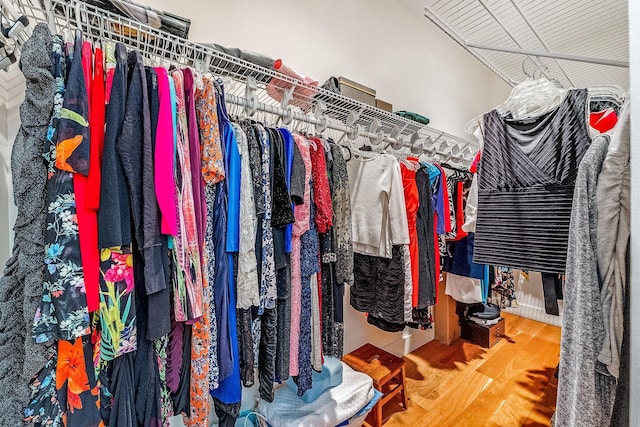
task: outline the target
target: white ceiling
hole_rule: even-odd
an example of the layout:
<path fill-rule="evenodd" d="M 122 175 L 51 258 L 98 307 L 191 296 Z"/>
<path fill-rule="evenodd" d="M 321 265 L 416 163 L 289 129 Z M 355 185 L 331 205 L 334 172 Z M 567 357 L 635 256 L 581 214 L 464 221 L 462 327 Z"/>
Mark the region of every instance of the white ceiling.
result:
<path fill-rule="evenodd" d="M 628 62 L 628 17 L 626 0 L 405 0 L 398 0 L 419 15 L 424 15 L 426 10 L 429 23 L 433 22 L 461 44 L 474 43 L 504 48 L 564 54 Z M 628 68 L 540 57 L 534 57 L 523 64 L 527 56 L 518 54 L 466 47 L 468 51 L 508 82 L 512 84 L 526 79 L 524 69 L 528 71 L 539 68 L 535 75 L 543 75 L 556 80 L 564 87 L 589 87 L 615 84 L 627 89 L 629 84 Z"/>

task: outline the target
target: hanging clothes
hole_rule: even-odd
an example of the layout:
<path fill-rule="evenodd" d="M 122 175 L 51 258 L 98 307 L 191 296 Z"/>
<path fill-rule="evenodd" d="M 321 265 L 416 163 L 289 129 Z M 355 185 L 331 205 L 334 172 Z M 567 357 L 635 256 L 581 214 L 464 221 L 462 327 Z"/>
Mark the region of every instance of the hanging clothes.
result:
<path fill-rule="evenodd" d="M 350 303 L 353 308 L 359 311 L 368 313 L 367 322 L 388 332 L 397 332 L 404 329 L 404 262 L 402 247 L 394 244 L 392 259 L 369 256 L 356 253 L 354 259 L 354 284 L 351 288 Z"/>
<path fill-rule="evenodd" d="M 189 131 L 186 110 L 189 106 L 186 103 L 183 71 L 173 70 L 172 77 L 175 85 L 177 98 L 177 124 L 178 134 L 177 141 L 178 163 L 176 182 L 176 193 L 178 197 L 179 207 L 178 211 L 179 229 L 175 241 L 176 247 L 175 251 L 176 263 L 179 269 L 178 278 L 175 282 L 177 286 L 174 290 L 174 308 L 177 321 L 187 321 L 196 319 L 202 316 L 202 272 L 200 263 L 199 220 L 194 199 L 192 167 L 191 163 Z M 200 170 L 201 165 L 199 161 L 193 167 Z"/>
<path fill-rule="evenodd" d="M 215 199 L 215 184 L 224 177 L 224 171 L 215 97 L 215 89 L 212 81 L 204 78 L 201 88 L 196 85 L 195 95 L 196 111 L 200 136 L 202 164 L 201 168 L 204 179 L 204 188 L 205 202 L 207 210 L 203 251 L 203 315 L 200 321 L 192 325 L 192 339 L 191 388 L 190 399 L 191 415 L 184 421 L 187 426 L 208 425 L 210 411 L 209 390 L 217 387 L 218 364 L 217 351 L 217 328 L 213 287 L 215 278 L 215 266 L 213 242 L 213 215 Z"/>
<path fill-rule="evenodd" d="M 585 116 L 587 90 L 568 90 L 560 105 L 550 113 L 532 120 L 521 121 L 503 117 L 495 110 L 484 115 L 485 135 L 482 157 L 478 171 L 478 214 L 475 239 L 474 262 L 482 264 L 501 265 L 547 273 L 564 273 L 566 258 L 569 224 L 571 213 L 573 190 L 579 164 L 591 142 Z"/>
<path fill-rule="evenodd" d="M 55 148 L 51 153 L 47 186 L 47 224 L 45 238 L 45 261 L 44 290 L 42 294 L 42 301 L 36 313 L 32 333 L 37 343 L 58 339 L 73 340 L 90 333 L 88 312 L 78 226 L 76 195 L 74 191 L 73 174 L 76 170 L 72 166 L 86 174 L 89 160 L 88 119 L 88 99 L 81 58 L 82 42 L 82 33 L 78 32 L 75 39 L 75 53 L 66 77 L 65 94 L 59 112 L 60 116 L 54 134 L 57 140 Z"/>
<path fill-rule="evenodd" d="M 260 288 L 260 304 L 259 315 L 266 308 L 274 308 L 276 303 L 277 297 L 276 269 L 274 255 L 274 240 L 272 224 L 271 222 L 273 201 L 272 198 L 272 178 L 270 162 L 271 156 L 271 152 L 269 136 L 264 127 L 258 124 L 255 128 L 260 143 L 261 153 L 262 198 L 263 198 L 264 213 L 261 220 L 262 230 L 260 242 L 261 256 L 262 263 L 261 267 Z"/>
<path fill-rule="evenodd" d="M 230 237 L 233 242 L 239 241 L 239 235 L 228 235 L 227 219 L 231 225 L 239 221 L 239 217 L 232 217 L 238 212 L 225 205 L 228 200 L 227 186 L 221 182 L 216 190 L 216 204 L 214 208 L 214 218 L 219 218 L 216 224 L 214 248 L 216 248 L 216 259 L 225 264 L 224 266 L 216 265 L 216 282 L 215 293 L 226 294 L 226 304 L 224 308 L 227 317 L 223 320 L 218 319 L 218 325 L 224 323 L 220 330 L 220 337 L 224 335 L 224 340 L 220 340 L 220 345 L 225 345 L 224 355 L 220 349 L 220 378 L 219 387 L 209 391 L 216 405 L 216 413 L 221 403 L 226 410 L 227 416 L 237 415 L 236 409 L 239 409 L 242 396 L 242 385 L 240 381 L 240 374 L 237 323 L 236 316 L 235 274 L 233 254 L 229 250 L 229 241 L 226 246 L 222 242 L 225 235 Z M 229 120 L 224 101 L 224 89 L 221 85 L 216 87 L 217 95 L 218 120 L 222 130 L 222 134 L 224 143 L 225 165 L 231 165 L 229 147 L 236 147 L 237 153 L 237 144 L 234 140 L 233 128 Z M 226 170 L 227 176 L 233 176 L 228 166 Z M 218 278 L 221 274 L 223 282 L 218 283 Z M 216 308 L 220 304 L 216 300 Z"/>
<path fill-rule="evenodd" d="M 251 172 L 250 168 L 247 136 L 239 124 L 232 124 L 238 145 L 241 165 L 240 170 L 240 238 L 238 249 L 237 308 L 247 309 L 253 306 L 260 306 L 257 268 L 257 260 L 255 250 L 256 245 L 257 219 L 255 212 L 255 206 Z"/>
<path fill-rule="evenodd" d="M 351 207 L 349 181 L 346 161 L 344 157 L 342 147 L 330 141 L 332 156 L 331 168 L 333 215 L 333 236 L 335 259 L 334 272 L 335 276 L 334 303 L 334 319 L 333 356 L 339 358 L 343 356 L 344 332 L 344 285 L 353 283 L 353 257 Z"/>
<path fill-rule="evenodd" d="M 154 183 L 156 196 L 160 212 L 161 222 L 161 233 L 165 235 L 176 236 L 178 220 L 177 221 L 176 190 L 174 179 L 176 161 L 174 151 L 175 139 L 173 125 L 175 118 L 173 111 L 175 107 L 172 99 L 170 85 L 174 81 L 169 76 L 167 70 L 161 67 L 155 67 L 158 78 L 158 91 L 159 101 L 158 122 L 154 150 Z M 165 173 L 169 170 L 173 173 Z"/>
<path fill-rule="evenodd" d="M 170 329 L 171 293 L 168 241 L 166 236 L 162 235 L 161 230 L 158 226 L 161 222 L 161 214 L 157 197 L 155 182 L 155 151 L 158 139 L 166 138 L 166 134 L 159 137 L 159 133 L 164 131 L 164 125 L 159 125 L 161 101 L 166 104 L 163 108 L 170 109 L 170 100 L 168 96 L 167 74 L 160 76 L 155 68 L 145 67 L 148 94 L 150 137 L 143 140 L 143 178 L 146 183 L 150 182 L 155 185 L 143 185 L 143 192 L 144 213 L 143 217 L 144 259 L 144 280 L 146 293 L 144 297 L 148 299 L 149 318 L 154 320 L 147 323 L 145 334 L 148 341 L 153 341 L 169 333 Z M 164 97 L 160 97 L 160 84 L 162 80 Z M 167 170 L 173 172 L 171 165 Z"/>
<path fill-rule="evenodd" d="M 351 194 L 353 242 L 354 252 L 366 255 L 377 256 L 392 259 L 392 245 L 409 244 L 408 226 L 402 186 L 401 172 L 397 161 L 392 155 L 381 154 L 370 157 L 354 157 L 347 165 Z"/>
<path fill-rule="evenodd" d="M 599 175 L 596 191 L 596 201 L 598 213 L 597 242 L 598 269 L 601 280 L 601 296 L 605 335 L 598 357 L 599 361 L 606 365 L 609 373 L 619 379 L 623 338 L 625 332 L 624 323 L 625 288 L 629 286 L 628 279 L 628 248 L 630 236 L 630 148 L 629 121 L 630 107 L 627 102 L 620 113 L 620 121 L 611 135 L 608 150 Z"/>
<path fill-rule="evenodd" d="M 403 301 L 404 317 L 404 322 L 411 322 L 413 309 L 412 299 L 413 295 L 413 276 L 411 256 L 409 245 L 402 245 L 403 268 L 404 274 L 404 297 Z"/>
<path fill-rule="evenodd" d="M 45 371 L 55 371 L 54 363 L 49 358 L 52 350 L 50 346 L 35 343 L 29 331 L 33 327 L 34 317 L 41 300 L 44 273 L 43 258 L 45 251 L 47 165 L 42 157 L 53 143 L 52 134 L 56 122 L 54 106 L 61 107 L 61 97 L 54 105 L 54 95 L 64 88 L 63 58 L 60 37 L 53 37 L 45 24 L 38 24 L 33 29 L 33 33 L 21 48 L 21 69 L 26 81 L 24 102 L 20 107 L 20 126 L 11 151 L 11 164 L 13 199 L 17 209 L 14 231 L 13 247 L 0 279 L 0 310 L 2 317 L 0 324 L 0 384 L 3 390 L 11 391 L 0 395 L 0 425 L 21 425 L 24 405 L 28 403 L 27 411 L 32 407 L 33 399 L 38 399 L 32 412 L 24 412 L 24 417 L 38 417 L 40 404 L 45 405 L 45 411 L 55 422 L 59 422 L 59 411 L 52 415 L 48 407 L 55 406 L 55 389 L 50 382 L 38 382 L 47 377 Z M 29 387 L 26 382 L 33 377 Z"/>
<path fill-rule="evenodd" d="M 429 175 L 425 167 L 421 167 L 416 174 L 416 183 L 418 191 L 418 201 L 419 207 L 417 212 L 416 225 L 416 234 L 418 249 L 418 257 L 417 261 L 418 275 L 418 284 L 417 288 L 418 294 L 417 304 L 416 308 L 423 309 L 432 306 L 435 302 L 436 291 L 438 283 L 435 266 L 436 265 L 434 252 L 435 248 L 434 232 L 435 210 L 432 192 L 432 186 Z"/>
<path fill-rule="evenodd" d="M 291 258 L 294 216 L 293 221 L 284 228 L 284 240 L 285 266 L 278 270 L 276 279 L 278 294 L 277 313 L 276 360 L 275 381 L 280 382 L 289 378 L 289 359 L 291 312 Z M 288 191 L 292 204 L 292 214 L 295 203 L 294 198 L 298 197 L 298 203 L 304 190 L 304 185 L 298 185 L 298 189 L 294 189 L 294 168 L 304 169 L 304 165 L 293 136 L 286 128 L 277 128 L 283 140 L 285 167 L 285 175 Z M 298 171 L 298 175 L 304 175 L 304 171 Z M 297 160 L 298 164 L 294 166 Z"/>
<path fill-rule="evenodd" d="M 101 176 L 100 172 L 104 140 L 105 108 L 103 58 L 101 49 L 96 48 L 94 54 L 90 43 L 85 41 L 83 45 L 82 58 L 85 80 L 90 105 L 89 112 L 90 164 L 88 174 L 86 178 L 81 174 L 74 174 L 74 190 L 77 196 L 78 220 L 80 243 L 88 309 L 90 313 L 99 309 L 99 268 L 98 229 L 97 212 L 99 208 L 99 193 Z"/>
<path fill-rule="evenodd" d="M 608 136 L 600 136 L 595 138 L 579 167 L 575 188 L 574 202 L 569 233 L 569 250 L 567 255 L 566 288 L 566 299 L 563 313 L 562 338 L 558 382 L 558 396 L 555 425 L 560 426 L 587 425 L 609 425 L 615 397 L 615 379 L 597 359 L 605 333 L 600 294 L 600 286 L 597 265 L 597 221 L 596 188 L 599 174 L 606 156 L 609 143 Z"/>
<path fill-rule="evenodd" d="M 495 267 L 495 281 L 491 285 L 491 296 L 492 302 L 502 308 L 514 307 L 517 306 L 517 301 L 515 293 L 515 282 L 513 269 L 510 267 Z"/>
<path fill-rule="evenodd" d="M 417 219 L 419 207 L 419 198 L 418 187 L 416 181 L 416 174 L 417 170 L 410 169 L 404 162 L 400 164 L 403 185 L 409 236 L 410 240 L 409 244 L 411 273 L 412 287 L 412 298 L 411 296 L 412 307 L 418 307 L 419 283 L 419 251 L 417 233 Z"/>
<path fill-rule="evenodd" d="M 98 213 L 99 229 L 99 246 L 101 250 L 101 278 L 100 285 L 101 307 L 100 311 L 101 327 L 101 360 L 108 361 L 136 349 L 135 302 L 133 272 L 133 258 L 131 252 L 131 230 L 130 217 L 131 213 L 129 193 L 124 171 L 116 150 L 117 140 L 123 127 L 127 92 L 127 53 L 123 44 L 116 44 L 113 59 L 115 64 L 109 102 L 106 111 L 106 125 L 102 169 L 100 204 L 101 208 Z"/>
<path fill-rule="evenodd" d="M 198 252 L 199 256 L 204 240 L 205 226 L 206 228 L 205 220 L 207 213 L 207 209 L 204 192 L 204 181 L 201 167 L 202 163 L 200 138 L 198 124 L 198 119 L 196 115 L 195 95 L 196 85 L 193 72 L 190 68 L 183 69 L 184 82 L 185 104 L 186 121 L 188 132 L 189 154 L 189 163 L 193 196 L 194 212 L 197 237 L 196 239 Z M 200 262 L 201 273 L 205 270 Z"/>
<path fill-rule="evenodd" d="M 302 279 L 301 274 L 301 237 L 310 229 L 311 189 L 311 180 L 312 166 L 308 139 L 300 135 L 295 134 L 294 140 L 300 152 L 304 163 L 305 171 L 303 180 L 304 182 L 304 190 L 303 203 L 295 206 L 294 213 L 296 221 L 293 226 L 292 248 L 291 259 L 291 313 L 290 346 L 290 370 L 289 374 L 294 377 L 298 375 L 299 336 L 300 332 L 301 294 Z"/>
<path fill-rule="evenodd" d="M 257 368 L 260 398 L 270 402 L 274 397 L 274 381 L 286 379 L 293 371 L 300 395 L 313 386 L 313 370 L 320 371 L 324 355 L 343 356 L 344 283 L 354 283 L 350 178 L 341 147 L 319 138 L 301 137 L 284 128 L 274 129 L 246 120 L 236 124 L 229 121 L 221 82 L 199 77 L 193 70 L 144 66 L 142 52 L 126 50 L 123 44 L 103 43 L 106 62 L 80 36 L 63 51 L 61 37 L 43 57 L 40 72 L 56 74 L 50 93 L 54 115 L 42 112 L 50 124 L 49 145 L 36 151 L 50 152 L 51 176 L 42 167 L 42 201 L 59 193 L 61 186 L 46 192 L 46 180 L 64 176 L 70 204 L 78 216 L 69 253 L 54 245 L 40 248 L 53 256 L 75 257 L 78 278 L 85 268 L 98 273 L 90 295 L 74 301 L 82 312 L 82 328 L 73 329 L 71 339 L 35 334 L 46 342 L 58 339 L 53 348 L 39 359 L 41 369 L 30 384 L 32 395 L 24 413 L 26 421 L 53 425 L 166 426 L 173 415 L 182 416 L 186 426 L 209 425 L 211 395 L 222 425 L 233 425 L 239 414 L 243 384 L 252 385 Z M 403 268 L 399 275 L 410 285 L 411 267 L 398 264 L 397 246 L 408 261 L 408 247 L 392 244 L 409 236 L 393 235 L 390 220 L 381 260 Z M 400 168 L 385 159 L 392 169 L 386 192 L 397 197 Z M 63 273 L 40 255 L 32 267 L 51 273 Z M 96 239 L 93 261 L 81 238 Z M 83 293 L 81 278 L 73 283 L 74 298 Z M 47 289 L 37 299 L 48 303 Z M 66 330 L 68 325 L 61 321 L 55 328 Z M 390 219 L 402 223 L 406 218 Z"/>
<path fill-rule="evenodd" d="M 313 187 L 310 192 L 310 205 L 309 228 L 300 238 L 300 261 L 301 291 L 300 329 L 299 346 L 297 383 L 298 387 L 298 396 L 302 396 L 306 391 L 312 387 L 312 365 L 311 361 L 312 349 L 312 332 L 311 327 L 312 305 L 311 277 L 319 272 L 319 238 L 316 226 L 314 195 Z M 317 279 L 313 279 L 317 285 Z"/>
<path fill-rule="evenodd" d="M 344 158 L 342 152 L 342 148 L 336 144 L 331 144 L 333 157 L 331 178 L 332 182 L 333 221 L 336 257 L 336 279 L 339 284 L 349 284 L 353 283 L 353 259 L 351 205 L 349 183 L 349 178 L 347 170 L 347 163 Z"/>

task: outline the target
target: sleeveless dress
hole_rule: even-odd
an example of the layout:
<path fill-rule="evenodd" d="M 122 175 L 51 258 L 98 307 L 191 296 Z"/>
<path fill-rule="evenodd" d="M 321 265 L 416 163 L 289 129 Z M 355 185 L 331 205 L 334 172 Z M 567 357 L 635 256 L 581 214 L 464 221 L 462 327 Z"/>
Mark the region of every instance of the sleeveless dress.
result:
<path fill-rule="evenodd" d="M 569 90 L 560 106 L 548 113 L 532 119 L 518 120 L 501 116 L 494 110 L 484 115 L 485 131 L 484 149 L 478 170 L 478 215 L 475 240 L 474 262 L 479 264 L 502 265 L 528 270 L 549 273 L 564 273 L 566 261 L 568 237 L 574 187 L 579 164 L 591 142 L 586 121 L 587 89 Z"/>

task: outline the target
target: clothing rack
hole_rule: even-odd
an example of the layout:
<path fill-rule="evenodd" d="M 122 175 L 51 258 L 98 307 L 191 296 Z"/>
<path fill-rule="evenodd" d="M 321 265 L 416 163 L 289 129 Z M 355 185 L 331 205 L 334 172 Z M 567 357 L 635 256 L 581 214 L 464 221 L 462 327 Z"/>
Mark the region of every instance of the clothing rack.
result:
<path fill-rule="evenodd" d="M 415 122 L 319 87 L 315 87 L 297 79 L 224 53 L 206 44 L 196 43 L 77 0 L 2 0 L 12 2 L 16 10 L 36 22 L 47 22 L 52 29 L 63 32 L 79 27 L 84 33 L 85 37 L 98 43 L 104 40 L 120 42 L 133 49 L 138 49 L 151 64 L 168 66 L 172 65 L 193 67 L 196 71 L 205 72 L 221 78 L 225 83 L 225 98 L 227 102 L 243 108 L 245 115 L 252 116 L 258 112 L 275 116 L 277 124 L 286 125 L 295 121 L 314 126 L 317 133 L 332 129 L 341 145 L 353 144 L 357 140 L 369 139 L 375 151 L 383 151 L 390 148 L 397 151 L 437 158 L 441 161 L 455 161 L 464 164 L 470 163 L 479 148 L 478 144 Z M 283 102 L 278 102 L 266 92 L 267 82 L 275 78 L 280 85 L 288 88 L 278 88 Z M 289 104 L 294 96 L 296 106 Z"/>

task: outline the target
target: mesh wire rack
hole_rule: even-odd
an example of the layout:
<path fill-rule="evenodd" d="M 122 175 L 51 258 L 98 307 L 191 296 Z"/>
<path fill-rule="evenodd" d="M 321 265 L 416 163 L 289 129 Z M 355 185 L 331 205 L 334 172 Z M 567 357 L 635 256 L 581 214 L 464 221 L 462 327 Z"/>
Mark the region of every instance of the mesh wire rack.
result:
<path fill-rule="evenodd" d="M 124 43 L 128 48 L 139 50 L 150 64 L 161 65 L 189 66 L 223 79 L 225 83 L 225 95 L 232 112 L 256 114 L 268 123 L 288 124 L 295 120 L 294 127 L 315 126 L 316 131 L 323 131 L 335 139 L 359 143 L 370 142 L 376 151 L 389 150 L 401 155 L 409 153 L 461 164 L 468 163 L 479 148 L 477 142 L 464 139 L 416 122 L 278 72 L 273 69 L 265 68 L 215 49 L 212 45 L 196 43 L 150 26 L 113 13 L 79 0 L 0 0 L 4 12 L 14 16 L 22 14 L 36 22 L 46 22 L 59 33 L 80 28 L 86 37 L 96 43 L 107 41 Z"/>

